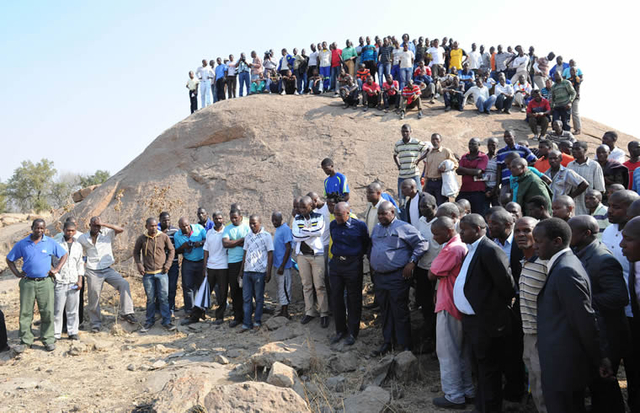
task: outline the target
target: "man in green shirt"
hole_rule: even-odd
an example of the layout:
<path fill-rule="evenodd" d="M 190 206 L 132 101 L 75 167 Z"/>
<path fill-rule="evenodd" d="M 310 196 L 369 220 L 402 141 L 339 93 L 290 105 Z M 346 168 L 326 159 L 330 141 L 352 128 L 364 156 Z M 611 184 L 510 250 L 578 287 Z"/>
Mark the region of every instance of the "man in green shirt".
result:
<path fill-rule="evenodd" d="M 571 116 L 571 109 L 573 100 L 576 98 L 576 93 L 570 81 L 563 79 L 562 75 L 557 70 L 554 75 L 554 80 L 555 82 L 551 89 L 550 100 L 552 111 L 553 121 L 561 120 L 563 124 L 563 130 L 568 131 L 572 130 L 569 123 Z"/>
<path fill-rule="evenodd" d="M 357 57 L 357 52 L 350 40 L 347 40 L 346 43 L 347 47 L 343 48 L 341 56 L 343 61 L 346 64 L 348 73 L 353 77 L 355 77 L 355 67 L 356 69 L 355 61 Z"/>

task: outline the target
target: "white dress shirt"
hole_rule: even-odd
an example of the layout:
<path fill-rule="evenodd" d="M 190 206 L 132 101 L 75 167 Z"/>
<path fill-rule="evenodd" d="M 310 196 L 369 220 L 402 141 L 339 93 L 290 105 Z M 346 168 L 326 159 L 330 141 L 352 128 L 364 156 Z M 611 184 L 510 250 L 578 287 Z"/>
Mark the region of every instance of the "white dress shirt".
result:
<path fill-rule="evenodd" d="M 453 294 L 454 298 L 454 303 L 460 312 L 467 315 L 475 315 L 475 313 L 464 293 L 464 289 L 469 269 L 470 264 L 474 256 L 480 241 L 486 237 L 482 236 L 472 244 L 468 245 L 468 252 L 464 260 L 458 276 L 455 281 Z"/>
<path fill-rule="evenodd" d="M 417 191 L 415 195 L 411 200 L 411 202 L 409 206 L 409 211 L 408 211 L 411 222 L 412 225 L 417 228 L 420 217 L 419 210 L 419 194 Z"/>

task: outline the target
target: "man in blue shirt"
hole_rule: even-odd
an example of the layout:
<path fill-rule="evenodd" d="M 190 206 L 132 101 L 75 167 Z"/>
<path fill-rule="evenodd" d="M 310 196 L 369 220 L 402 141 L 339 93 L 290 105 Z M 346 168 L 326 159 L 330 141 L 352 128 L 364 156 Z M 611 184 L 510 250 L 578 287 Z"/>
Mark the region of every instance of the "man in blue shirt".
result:
<path fill-rule="evenodd" d="M 7 266 L 15 276 L 21 279 L 19 283 L 20 291 L 20 305 L 19 332 L 21 344 L 30 348 L 34 341 L 34 337 L 31 328 L 35 302 L 37 301 L 41 319 L 40 336 L 46 351 L 55 351 L 54 324 L 54 283 L 53 278 L 66 263 L 68 256 L 66 250 L 51 238 L 45 236 L 45 220 L 37 219 L 32 222 L 32 234 L 18 242 L 6 257 Z M 57 266 L 52 269 L 51 260 L 52 255 L 60 259 Z M 23 259 L 22 272 L 16 268 L 15 261 L 21 258 Z"/>
<path fill-rule="evenodd" d="M 215 85 L 216 93 L 214 97 L 214 103 L 220 100 L 225 100 L 225 91 L 226 81 L 225 74 L 227 71 L 227 65 L 222 62 L 222 60 L 219 56 L 217 59 L 217 65 L 214 72 L 215 74 Z"/>
<path fill-rule="evenodd" d="M 496 182 L 495 189 L 500 188 L 500 184 L 508 185 L 508 182 L 511 175 L 509 167 L 505 161 L 507 157 L 511 153 L 517 153 L 519 156 L 527 161 L 530 166 L 537 161 L 537 157 L 533 154 L 529 148 L 515 143 L 515 132 L 509 129 L 504 132 L 504 141 L 506 145 L 505 147 L 498 150 L 496 157 L 498 168 L 498 172 L 496 175 Z"/>
<path fill-rule="evenodd" d="M 346 176 L 340 173 L 335 171 L 333 162 L 331 158 L 326 158 L 320 163 L 323 170 L 328 177 L 324 181 L 324 196 L 326 197 L 330 194 L 337 194 L 342 197 L 345 202 L 348 202 L 350 189 L 348 185 Z"/>
<path fill-rule="evenodd" d="M 214 222 L 208 217 L 208 213 L 204 207 L 199 207 L 197 211 L 198 224 L 199 224 L 207 231 L 214 227 Z"/>
<path fill-rule="evenodd" d="M 186 317 L 183 324 L 187 321 L 193 309 L 194 297 L 196 290 L 201 284 L 203 277 L 203 263 L 204 255 L 203 246 L 206 240 L 206 231 L 200 224 L 191 224 L 186 216 L 179 219 L 179 226 L 180 230 L 174 234 L 175 250 L 176 254 L 183 254 L 182 269 L 182 282 L 184 306 Z"/>
<path fill-rule="evenodd" d="M 293 265 L 291 258 L 291 254 L 293 243 L 292 229 L 285 223 L 283 223 L 283 216 L 281 212 L 277 211 L 272 214 L 271 220 L 273 225 L 276 230 L 274 236 L 273 266 L 277 281 L 279 302 L 281 306 L 280 312 L 276 315 L 289 318 L 288 308 L 291 300 L 291 269 Z"/>
<path fill-rule="evenodd" d="M 384 344 L 372 353 L 372 356 L 379 356 L 391 351 L 394 337 L 401 351 L 410 350 L 411 346 L 411 335 L 410 314 L 408 305 L 409 297 L 410 280 L 417 263 L 428 248 L 428 244 L 415 227 L 396 218 L 395 209 L 390 202 L 384 201 L 378 208 L 378 216 L 379 224 L 375 226 L 371 238 L 371 247 L 368 255 L 375 282 L 376 297 L 382 310 Z"/>
<path fill-rule="evenodd" d="M 221 282 L 220 289 L 222 296 L 226 302 L 227 289 L 229 289 L 232 300 L 234 319 L 230 323 L 231 328 L 235 327 L 243 322 L 243 295 L 241 287 L 238 280 L 242 267 L 244 252 L 244 240 L 250 230 L 249 225 L 243 221 L 242 212 L 238 209 L 231 209 L 229 216 L 231 223 L 226 226 L 223 233 L 222 240 L 223 246 L 228 249 L 228 276 L 227 283 Z"/>
<path fill-rule="evenodd" d="M 335 220 L 330 222 L 330 231 L 333 242 L 331 251 L 332 255 L 329 265 L 330 279 L 334 319 L 336 327 L 336 334 L 331 340 L 331 344 L 337 343 L 344 338 L 345 345 L 353 345 L 358 335 L 362 309 L 363 257 L 368 250 L 369 240 L 368 229 L 364 222 L 350 217 L 349 205 L 345 202 L 339 202 L 335 207 L 333 212 Z M 347 295 L 347 308 L 344 301 L 345 288 Z"/>

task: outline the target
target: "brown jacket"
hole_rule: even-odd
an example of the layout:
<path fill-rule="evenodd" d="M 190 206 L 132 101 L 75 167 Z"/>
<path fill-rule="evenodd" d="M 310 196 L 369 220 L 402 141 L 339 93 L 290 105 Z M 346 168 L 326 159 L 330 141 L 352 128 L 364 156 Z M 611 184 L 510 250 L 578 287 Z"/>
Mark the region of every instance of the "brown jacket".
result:
<path fill-rule="evenodd" d="M 133 257 L 136 264 L 143 263 L 145 273 L 150 274 L 167 273 L 172 264 L 175 253 L 175 249 L 168 235 L 159 230 L 154 237 L 150 237 L 147 233 L 143 234 L 136 240 L 133 253 Z"/>

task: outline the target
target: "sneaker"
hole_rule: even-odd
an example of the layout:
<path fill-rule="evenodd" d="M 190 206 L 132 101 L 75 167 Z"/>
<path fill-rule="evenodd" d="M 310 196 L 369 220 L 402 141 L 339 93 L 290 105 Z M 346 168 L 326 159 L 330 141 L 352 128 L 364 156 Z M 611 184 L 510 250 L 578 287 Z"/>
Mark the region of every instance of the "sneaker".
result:
<path fill-rule="evenodd" d="M 419 113 L 418 111 L 418 119 L 421 119 L 423 116 L 423 114 L 421 110 Z"/>
<path fill-rule="evenodd" d="M 448 409 L 464 409 L 466 405 L 465 405 L 464 401 L 463 403 L 454 403 L 450 401 L 443 396 L 439 397 L 437 397 L 432 400 L 433 404 L 437 407 Z"/>
<path fill-rule="evenodd" d="M 72 334 L 68 336 L 68 339 L 71 340 L 75 341 L 79 340 L 79 336 L 76 334 Z"/>
<path fill-rule="evenodd" d="M 283 91 L 279 94 L 281 95 L 285 95 L 285 91 Z"/>
<path fill-rule="evenodd" d="M 91 329 L 91 333 L 99 333 L 101 329 L 102 328 L 95 326 L 97 327 L 92 327 Z"/>
<path fill-rule="evenodd" d="M 176 330 L 176 326 L 172 323 L 171 322 L 162 326 L 168 331 L 174 331 Z"/>
<path fill-rule="evenodd" d="M 137 320 L 135 318 L 133 314 L 126 314 L 121 316 L 122 319 L 130 324 L 137 324 Z"/>
<path fill-rule="evenodd" d="M 261 323 L 257 322 L 254 322 L 253 327 L 257 329 L 261 328 Z"/>
<path fill-rule="evenodd" d="M 298 95 L 300 94 L 296 91 L 295 90 L 294 95 Z"/>
<path fill-rule="evenodd" d="M 145 333 L 149 331 L 153 326 L 153 324 L 151 323 L 145 323 L 145 325 L 138 331 L 141 333 Z"/>
<path fill-rule="evenodd" d="M 404 119 L 405 115 L 405 111 L 401 111 L 400 114 L 400 118 L 401 120 Z"/>
<path fill-rule="evenodd" d="M 45 344 L 44 349 L 48 352 L 54 351 L 56 348 L 55 344 Z"/>

